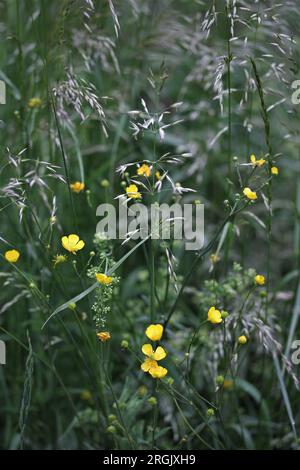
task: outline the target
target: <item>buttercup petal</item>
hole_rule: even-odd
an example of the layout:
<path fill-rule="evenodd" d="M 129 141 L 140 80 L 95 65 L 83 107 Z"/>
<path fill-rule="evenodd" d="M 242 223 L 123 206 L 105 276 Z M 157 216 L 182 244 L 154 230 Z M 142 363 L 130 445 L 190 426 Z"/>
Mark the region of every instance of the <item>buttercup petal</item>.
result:
<path fill-rule="evenodd" d="M 82 240 L 80 240 L 76 245 L 76 249 L 78 250 L 82 249 L 85 245 L 85 242 Z"/>
<path fill-rule="evenodd" d="M 168 372 L 169 371 L 165 368 L 160 366 L 156 367 L 154 367 L 150 368 L 149 372 L 150 374 L 153 378 L 157 378 L 159 379 L 165 377 L 165 376 Z"/>
<path fill-rule="evenodd" d="M 148 372 L 151 366 L 150 362 L 147 358 L 141 365 L 141 369 L 145 372 Z"/>
<path fill-rule="evenodd" d="M 62 242 L 63 247 L 68 250 L 69 248 L 69 243 L 68 238 L 67 236 L 63 236 L 61 240 Z"/>
<path fill-rule="evenodd" d="M 167 354 L 165 350 L 161 347 L 159 347 L 161 346 L 157 347 L 153 355 L 153 358 L 157 361 L 161 360 L 165 358 Z"/>
<path fill-rule="evenodd" d="M 69 244 L 72 245 L 76 245 L 79 241 L 79 236 L 75 234 L 70 234 L 68 238 L 69 240 Z"/>
<path fill-rule="evenodd" d="M 153 349 L 151 344 L 145 344 L 142 346 L 142 350 L 143 354 L 149 357 L 153 355 Z"/>

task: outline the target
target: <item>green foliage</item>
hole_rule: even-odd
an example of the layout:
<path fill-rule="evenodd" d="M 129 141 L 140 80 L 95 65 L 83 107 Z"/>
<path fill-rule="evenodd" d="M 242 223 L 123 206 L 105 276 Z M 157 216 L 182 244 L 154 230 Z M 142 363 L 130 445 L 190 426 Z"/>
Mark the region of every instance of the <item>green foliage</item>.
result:
<path fill-rule="evenodd" d="M 299 76 L 299 8 L 296 0 L 275 4 L 266 0 L 258 2 L 167 0 L 94 0 L 17 2 L 0 2 L 0 78 L 6 85 L 6 104 L 0 104 L 0 336 L 7 348 L 7 364 L 0 367 L 0 447 L 4 449 L 299 449 L 299 366 L 292 363 L 293 342 L 299 333 L 299 262 L 300 248 L 299 107 L 291 102 L 291 85 Z M 146 206 L 172 203 L 205 205 L 205 244 L 198 251 L 187 251 L 181 240 L 143 239 L 110 240 L 97 232 L 97 207 L 104 202 L 117 206 L 120 198 L 129 207 L 141 199 Z M 140 368 L 147 358 L 141 346 L 151 343 L 152 348 L 163 347 L 167 354 L 162 363 L 169 372 L 157 380 Z M 86 245 L 76 252 L 64 249 L 61 237 L 76 233 Z M 164 325 L 162 338 L 153 341 L 144 331 L 151 323 Z M 6 252 L 15 248 L 21 255 L 16 262 L 7 259 Z M 95 281 L 98 273 L 112 277 L 111 284 Z M 207 320 L 210 307 L 215 307 L 217 322 Z M 264 275 L 265 283 L 256 283 L 255 275 Z M 132 198 L 125 190 L 135 184 Z"/>

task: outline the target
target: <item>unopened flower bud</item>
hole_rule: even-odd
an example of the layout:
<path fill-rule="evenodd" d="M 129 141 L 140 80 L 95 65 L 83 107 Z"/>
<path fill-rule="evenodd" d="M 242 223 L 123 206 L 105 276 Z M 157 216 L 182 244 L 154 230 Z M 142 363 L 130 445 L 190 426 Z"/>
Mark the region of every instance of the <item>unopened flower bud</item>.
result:
<path fill-rule="evenodd" d="M 226 319 L 229 315 L 229 313 L 227 311 L 223 310 L 222 309 L 221 314 L 222 319 Z"/>
<path fill-rule="evenodd" d="M 107 179 L 103 179 L 100 184 L 102 184 L 100 185 L 104 188 L 108 188 L 109 186 L 110 185 L 108 180 Z"/>
<path fill-rule="evenodd" d="M 240 336 L 238 339 L 238 343 L 241 345 L 243 345 L 247 343 L 247 337 L 244 335 Z"/>
<path fill-rule="evenodd" d="M 150 397 L 149 397 L 147 401 L 151 406 L 155 406 L 157 405 L 157 401 L 156 397 L 152 396 Z"/>
<path fill-rule="evenodd" d="M 109 426 L 108 426 L 106 430 L 107 430 L 107 433 L 111 434 L 115 434 L 117 431 L 115 426 L 111 425 Z"/>
<path fill-rule="evenodd" d="M 223 375 L 219 375 L 216 377 L 216 381 L 217 385 L 222 385 L 224 382 L 224 377 Z"/>
<path fill-rule="evenodd" d="M 72 302 L 68 304 L 68 308 L 71 310 L 75 310 L 76 308 L 76 303 Z"/>
<path fill-rule="evenodd" d="M 112 422 L 117 420 L 117 419 L 116 415 L 112 414 L 110 414 L 109 413 L 108 418 L 109 423 L 113 423 Z"/>

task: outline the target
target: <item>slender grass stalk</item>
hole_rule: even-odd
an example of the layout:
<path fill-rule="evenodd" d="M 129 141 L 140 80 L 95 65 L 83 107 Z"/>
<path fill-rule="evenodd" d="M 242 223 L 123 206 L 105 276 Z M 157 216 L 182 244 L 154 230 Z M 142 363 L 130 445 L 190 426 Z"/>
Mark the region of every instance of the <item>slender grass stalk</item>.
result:
<path fill-rule="evenodd" d="M 154 246 L 154 242 L 151 237 L 149 241 L 150 249 L 149 259 L 150 263 L 150 320 L 152 324 L 155 320 L 156 315 L 155 314 L 155 259 Z"/>
<path fill-rule="evenodd" d="M 269 304 L 270 282 L 270 267 L 271 255 L 272 233 L 272 216 L 273 218 L 272 209 L 272 174 L 271 169 L 273 165 L 273 152 L 271 143 L 270 132 L 270 123 L 266 105 L 265 102 L 263 89 L 259 74 L 254 59 L 250 58 L 259 95 L 262 113 L 262 117 L 264 124 L 264 132 L 266 145 L 268 152 L 268 181 L 267 185 L 268 207 L 267 237 L 267 291 L 265 311 L 265 319 L 267 319 L 268 313 Z"/>
<path fill-rule="evenodd" d="M 226 59 L 227 71 L 227 79 L 228 101 L 228 157 L 227 155 L 228 161 L 228 176 L 231 180 L 232 172 L 232 120 L 231 97 L 231 64 L 232 58 L 231 45 L 230 38 L 231 40 L 230 27 L 230 22 L 229 18 L 230 12 L 230 6 L 227 5 L 231 3 L 226 1 L 225 11 L 226 15 L 227 27 L 228 32 L 227 35 L 227 55 Z"/>

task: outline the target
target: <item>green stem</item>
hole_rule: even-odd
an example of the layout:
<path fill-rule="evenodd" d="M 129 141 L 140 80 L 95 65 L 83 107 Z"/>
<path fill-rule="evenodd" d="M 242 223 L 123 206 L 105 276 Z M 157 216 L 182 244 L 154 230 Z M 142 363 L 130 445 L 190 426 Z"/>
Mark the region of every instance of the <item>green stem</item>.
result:
<path fill-rule="evenodd" d="M 155 259 L 153 241 L 151 237 L 150 239 L 150 257 L 149 255 L 150 261 L 150 319 L 152 323 L 155 321 Z"/>
<path fill-rule="evenodd" d="M 230 24 L 229 27 L 227 42 L 227 58 L 226 62 L 227 64 L 227 77 L 228 99 L 228 171 L 229 179 L 231 179 L 232 171 L 232 159 L 231 155 L 232 149 L 232 130 L 231 107 L 231 62 L 232 58 L 230 42 Z M 228 7 L 226 7 L 227 22 L 229 22 L 228 17 Z"/>

